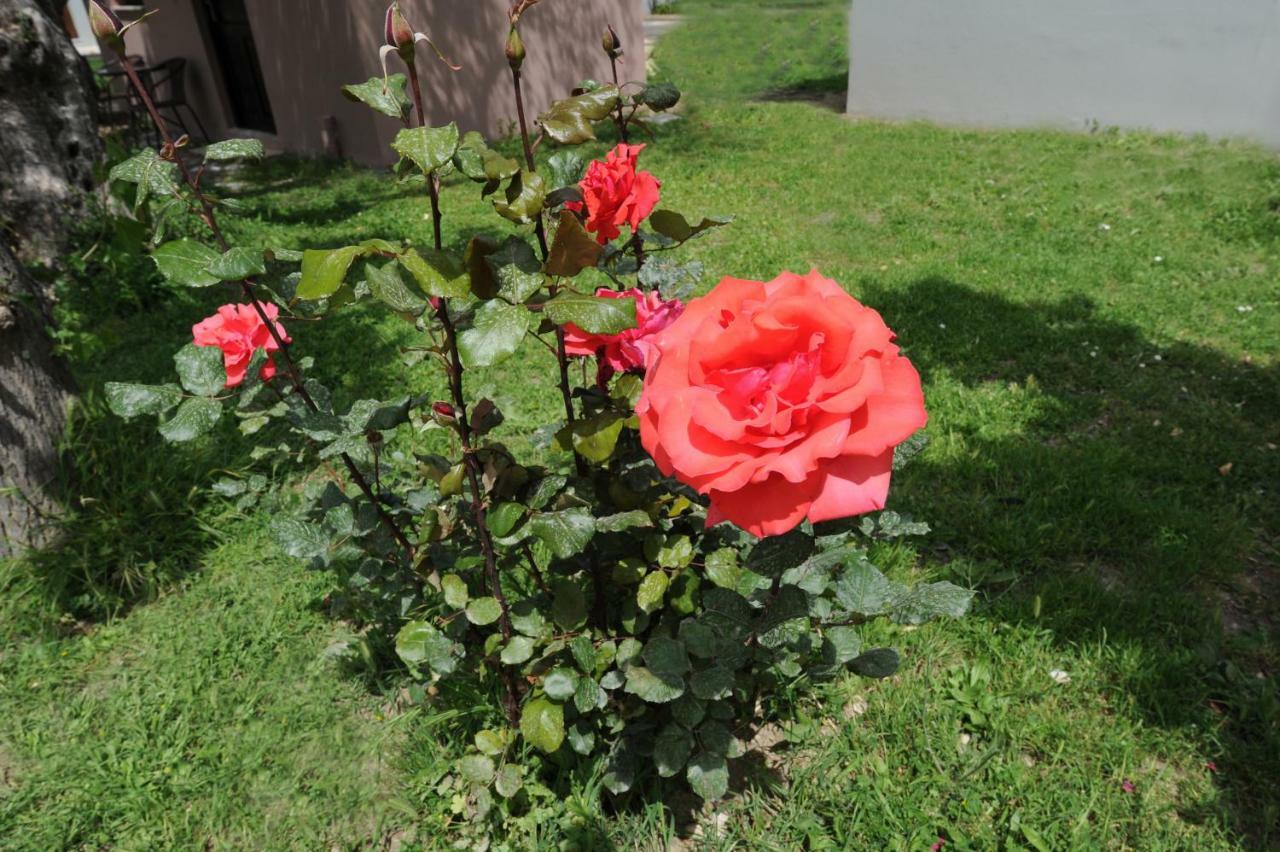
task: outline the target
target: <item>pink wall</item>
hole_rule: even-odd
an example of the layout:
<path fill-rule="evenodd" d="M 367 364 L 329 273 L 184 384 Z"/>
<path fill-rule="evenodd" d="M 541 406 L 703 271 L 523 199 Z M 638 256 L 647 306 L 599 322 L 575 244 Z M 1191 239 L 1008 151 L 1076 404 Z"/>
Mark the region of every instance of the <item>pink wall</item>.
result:
<path fill-rule="evenodd" d="M 381 0 L 246 0 L 263 74 L 278 132 L 274 139 L 283 150 L 308 154 L 323 154 L 322 129 L 325 116 L 336 117 L 344 156 L 369 164 L 388 164 L 396 158 L 388 145 L 401 125 L 341 96 L 340 87 L 382 74 L 378 57 L 386 3 Z M 454 74 L 439 63 L 425 45 L 419 47 L 419 65 L 431 125 L 456 120 L 461 130 L 478 130 L 493 138 L 508 131 L 515 118 L 515 106 L 504 51 L 508 0 L 400 0 L 410 23 L 429 34 L 463 70 Z M 642 0 L 544 0 L 523 17 L 521 30 L 529 54 L 524 68 L 526 105 L 534 116 L 584 78 L 607 79 L 610 65 L 599 44 L 606 23 L 613 23 L 627 49 L 623 72 L 628 79 L 644 79 Z M 188 95 L 214 139 L 231 135 L 230 114 L 212 52 L 196 12 L 199 0 L 152 0 L 158 13 L 129 34 L 129 50 L 156 62 L 175 56 L 188 58 Z M 393 55 L 388 62 L 393 73 L 401 63 Z"/>

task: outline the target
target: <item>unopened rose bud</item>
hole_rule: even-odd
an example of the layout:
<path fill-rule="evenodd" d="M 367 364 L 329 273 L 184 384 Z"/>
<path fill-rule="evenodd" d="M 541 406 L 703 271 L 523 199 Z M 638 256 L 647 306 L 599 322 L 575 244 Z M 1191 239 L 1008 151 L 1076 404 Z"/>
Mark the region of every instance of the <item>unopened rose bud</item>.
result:
<path fill-rule="evenodd" d="M 526 57 L 525 47 L 517 29 L 512 26 L 505 47 L 505 54 L 512 69 L 516 70 L 520 69 Z"/>
<path fill-rule="evenodd" d="M 89 14 L 92 33 L 103 43 L 119 51 L 123 49 L 123 42 L 121 35 L 125 29 L 125 25 L 115 12 L 108 7 L 107 0 L 91 0 L 89 7 Z"/>
<path fill-rule="evenodd" d="M 386 16 L 385 31 L 385 38 L 387 46 L 394 48 L 398 51 L 406 63 L 412 63 L 413 59 L 415 40 L 415 33 L 400 10 L 398 2 L 393 2 L 388 8 Z"/>
<path fill-rule="evenodd" d="M 602 44 L 604 51 L 608 54 L 611 59 L 616 59 L 622 52 L 622 45 L 619 36 L 611 25 L 608 25 L 602 40 Z"/>
<path fill-rule="evenodd" d="M 441 418 L 452 419 L 456 416 L 456 412 L 453 406 L 445 402 L 435 402 L 432 406 L 433 412 Z"/>

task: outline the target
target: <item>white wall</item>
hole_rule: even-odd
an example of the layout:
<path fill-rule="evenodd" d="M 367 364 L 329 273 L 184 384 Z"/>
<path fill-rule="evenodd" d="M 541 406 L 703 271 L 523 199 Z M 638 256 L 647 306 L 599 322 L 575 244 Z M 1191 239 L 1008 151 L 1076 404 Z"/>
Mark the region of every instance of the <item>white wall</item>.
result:
<path fill-rule="evenodd" d="M 991 126 L 1054 126 L 1084 129 L 1093 123 L 1222 136 L 1249 136 L 1280 148 L 1280 0 L 854 0 L 850 21 L 851 55 L 849 111 L 856 115 L 895 119 L 923 118 L 949 124 Z"/>

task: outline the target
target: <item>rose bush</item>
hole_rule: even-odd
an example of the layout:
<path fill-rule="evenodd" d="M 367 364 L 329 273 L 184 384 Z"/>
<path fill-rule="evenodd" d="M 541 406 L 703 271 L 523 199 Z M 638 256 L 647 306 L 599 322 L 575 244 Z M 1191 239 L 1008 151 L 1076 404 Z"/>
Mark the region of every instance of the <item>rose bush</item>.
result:
<path fill-rule="evenodd" d="M 510 11 L 505 51 L 517 103 L 522 161 L 451 125 L 428 127 L 414 50 L 420 39 L 394 3 L 383 61 L 397 54 L 407 71 L 345 87 L 348 96 L 405 125 L 393 141 L 399 179 L 423 186 L 432 233 L 427 246 L 382 239 L 301 251 L 285 246 L 227 248 L 216 202 L 157 112 L 152 115 L 166 144 L 118 165 L 110 175 L 144 220 L 158 224 L 152 256 L 170 282 L 191 287 L 235 286 L 246 299 L 195 325 L 195 342 L 175 355 L 179 384 L 109 383 L 107 399 L 121 416 L 157 415 L 168 441 L 195 441 L 229 416 L 259 444 L 251 455 L 267 472 L 214 483 L 221 495 L 272 502 L 272 536 L 282 552 L 337 578 L 327 606 L 361 632 L 346 649 L 353 665 L 406 668 L 416 702 L 491 690 L 495 706 L 459 716 L 474 746 L 435 790 L 481 826 L 524 818 L 557 794 L 542 782 L 579 760 L 591 762 L 612 796 L 640 788 L 647 777 L 681 777 L 704 799 L 726 795 L 729 767 L 778 686 L 852 673 L 885 678 L 899 667 L 896 650 L 864 647 L 859 625 L 879 616 L 907 625 L 966 612 L 972 593 L 945 582 L 908 585 L 886 577 L 873 564 L 879 542 L 928 529 L 884 507 L 891 471 L 920 449 L 925 416 L 919 378 L 879 315 L 815 272 L 761 283 L 730 278 L 691 302 L 702 266 L 672 261 L 670 253 L 731 221 L 656 208 L 660 182 L 636 166 L 641 147 L 624 143 L 645 114 L 674 106 L 680 95 L 672 84 L 584 84 L 537 116 L 542 162 L 523 108 L 521 19 L 538 0 L 521 0 Z M 380 305 L 410 323 L 416 343 L 401 353 L 407 364 L 431 364 L 443 373 L 446 400 L 408 391 L 388 399 L 338 398 L 293 354 L 285 323 L 296 333 L 358 301 Z M 494 401 L 476 397 L 471 372 L 544 350 L 564 415 L 544 456 L 521 458 L 499 438 L 504 415 Z M 463 238 L 446 231 L 440 188 L 443 175 L 476 183 L 507 231 Z M 610 126 L 625 141 L 587 168 L 571 147 L 596 140 L 596 125 Z M 283 459 L 314 462 L 314 473 L 269 494 L 262 487 Z M 210 241 L 165 240 L 165 222 L 192 209 Z M 230 139 L 207 147 L 205 161 L 262 156 L 260 142 Z M 597 380 L 574 385 L 574 357 L 599 359 Z M 608 31 L 602 45 L 615 66 L 622 47 Z M 438 682 L 470 678 L 468 690 L 440 690 Z M 150 108 L 148 89 L 133 75 L 136 96 Z M 437 429 L 449 440 L 427 443 L 422 434 Z"/>
<path fill-rule="evenodd" d="M 815 523 L 883 509 L 888 491 L 894 448 L 927 424 L 919 375 L 892 342 L 894 337 L 877 312 L 864 306 L 815 270 L 806 276 L 784 273 L 768 283 L 725 279 L 706 296 L 692 301 L 679 319 L 650 343 L 658 355 L 650 370 L 637 408 L 643 444 L 665 475 L 673 476 L 711 498 L 707 525 L 727 520 L 759 537 L 786 533 L 805 518 Z"/>

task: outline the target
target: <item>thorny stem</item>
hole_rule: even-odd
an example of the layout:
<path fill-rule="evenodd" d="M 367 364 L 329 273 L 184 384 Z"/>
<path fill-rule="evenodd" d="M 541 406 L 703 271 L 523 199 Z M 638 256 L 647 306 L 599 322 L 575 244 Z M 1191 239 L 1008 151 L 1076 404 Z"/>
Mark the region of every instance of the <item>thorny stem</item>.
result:
<path fill-rule="evenodd" d="M 166 123 L 158 112 L 148 91 L 130 62 L 126 58 L 121 64 L 133 88 L 145 107 L 168 151 L 179 169 L 183 179 L 200 203 L 202 220 L 209 229 L 221 250 L 225 252 L 230 248 L 218 223 L 212 203 L 200 188 L 198 179 L 192 175 L 175 145 Z M 290 353 L 288 344 L 277 330 L 254 291 L 254 282 L 249 277 L 240 281 L 242 290 L 268 331 L 284 361 L 295 392 L 312 411 L 319 411 L 319 407 L 306 389 L 297 366 Z M 396 521 L 392 518 L 351 457 L 345 452 L 340 455 L 352 479 L 375 508 L 383 525 L 404 550 L 410 562 L 414 560 L 414 548 Z"/>
<path fill-rule="evenodd" d="M 628 121 L 623 115 L 623 105 L 620 93 L 621 91 L 619 82 L 618 65 L 617 56 L 611 53 L 610 57 L 614 87 L 619 90 L 619 100 L 617 110 L 617 115 L 615 120 L 618 127 L 621 140 L 624 144 L 629 144 L 628 129 Z"/>

